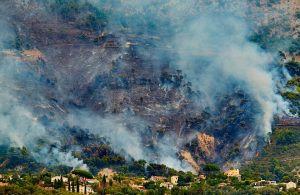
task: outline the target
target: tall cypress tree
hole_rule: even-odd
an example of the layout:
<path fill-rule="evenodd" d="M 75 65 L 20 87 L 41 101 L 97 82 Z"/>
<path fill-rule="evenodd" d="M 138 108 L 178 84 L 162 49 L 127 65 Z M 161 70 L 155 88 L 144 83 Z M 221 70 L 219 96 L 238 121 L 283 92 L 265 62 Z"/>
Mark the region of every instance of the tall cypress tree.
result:
<path fill-rule="evenodd" d="M 61 175 L 59 182 L 59 188 L 62 188 L 63 186 L 64 185 L 62 176 Z"/>
<path fill-rule="evenodd" d="M 75 192 L 75 184 L 73 179 L 72 184 L 72 192 Z"/>
<path fill-rule="evenodd" d="M 77 178 L 76 183 L 77 187 L 77 191 L 79 194 L 79 179 Z"/>
<path fill-rule="evenodd" d="M 106 185 L 106 176 L 104 174 L 102 178 L 102 184 L 104 188 Z"/>
<path fill-rule="evenodd" d="M 54 189 L 57 189 L 58 188 L 57 184 L 57 180 L 55 178 L 53 185 Z"/>
<path fill-rule="evenodd" d="M 70 177 L 69 175 L 68 177 L 68 189 L 69 193 L 71 190 Z"/>

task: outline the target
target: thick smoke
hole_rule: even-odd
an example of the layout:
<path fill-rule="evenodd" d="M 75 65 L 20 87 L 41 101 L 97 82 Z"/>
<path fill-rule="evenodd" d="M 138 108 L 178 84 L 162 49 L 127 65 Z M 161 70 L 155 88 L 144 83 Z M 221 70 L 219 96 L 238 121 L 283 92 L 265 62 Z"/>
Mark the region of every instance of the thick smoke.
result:
<path fill-rule="evenodd" d="M 249 41 L 249 37 L 252 29 L 254 28 L 252 19 L 254 18 L 263 20 L 263 13 L 259 11 L 255 17 L 246 18 L 250 6 L 246 2 L 234 1 L 190 1 L 186 2 L 172 0 L 163 2 L 151 1 L 144 2 L 136 1 L 119 1 L 111 6 L 115 15 L 111 15 L 111 28 L 115 30 L 116 21 L 120 21 L 119 17 L 124 17 L 130 29 L 136 30 L 137 33 L 157 35 L 164 46 L 171 47 L 172 51 L 178 55 L 172 57 L 172 63 L 179 65 L 174 67 L 180 69 L 187 75 L 188 80 L 192 82 L 193 89 L 201 91 L 205 96 L 200 100 L 201 104 L 209 105 L 212 109 L 217 104 L 214 100 L 215 96 L 228 93 L 233 90 L 233 85 L 237 83 L 239 87 L 246 91 L 258 104 L 260 111 L 257 115 L 256 127 L 260 136 L 265 136 L 270 132 L 274 114 L 281 114 L 288 113 L 287 104 L 278 93 L 275 85 L 277 76 L 272 70 L 272 65 L 275 60 L 275 54 L 265 52 L 257 45 Z M 141 28 L 141 24 L 147 25 L 151 21 L 156 24 L 155 29 L 158 32 L 152 32 L 148 29 Z M 103 3 L 96 1 L 91 1 L 96 5 L 103 6 Z M 155 47 L 151 52 L 155 52 Z"/>
<path fill-rule="evenodd" d="M 34 114 L 34 107 L 52 107 L 43 96 L 41 88 L 43 88 L 42 83 L 39 83 L 38 75 L 32 76 L 32 70 L 30 64 L 25 63 L 16 55 L 17 51 L 11 50 L 5 50 L 3 45 L 2 49 L 1 66 L 1 92 L 0 99 L 1 127 L 0 131 L 1 139 L 1 143 L 10 145 L 16 147 L 26 147 L 31 153 L 31 154 L 38 162 L 50 165 L 63 165 L 70 166 L 74 168 L 78 167 L 85 169 L 89 169 L 82 161 L 72 156 L 71 152 L 63 152 L 59 149 L 61 145 L 59 135 L 58 127 L 64 125 L 80 127 L 90 133 L 103 137 L 108 138 L 111 145 L 115 151 L 137 160 L 144 159 L 150 162 L 164 163 L 168 166 L 178 169 L 191 170 L 189 165 L 178 160 L 177 153 L 179 149 L 177 143 L 172 141 L 171 137 L 165 138 L 156 146 L 159 153 L 154 153 L 143 145 L 142 137 L 148 126 L 143 120 L 129 114 L 125 114 L 118 116 L 110 116 L 102 117 L 90 111 L 82 111 L 68 110 L 69 113 L 63 119 L 59 119 L 46 126 L 40 122 L 37 114 Z M 2 34 L 2 46 L 6 40 L 10 40 L 14 38 L 14 33 L 8 25 L 5 25 L 8 34 Z M 65 85 L 63 77 L 60 82 L 60 86 L 65 87 Z M 55 144 L 55 149 L 49 146 Z M 37 144 L 42 140 L 42 145 Z M 31 95 L 28 97 L 23 97 L 27 95 Z M 25 105 L 29 102 L 31 104 Z M 3 22 L 3 28 L 5 23 Z"/>
<path fill-rule="evenodd" d="M 88 169 L 82 160 L 73 157 L 70 152 L 63 152 L 56 148 L 50 148 L 49 145 L 52 144 L 61 145 L 57 141 L 58 139 L 52 131 L 39 122 L 37 116 L 35 116 L 33 108 L 25 103 L 28 99 L 31 101 L 35 101 L 36 96 L 41 95 L 32 93 L 30 97 L 26 97 L 26 90 L 37 90 L 37 88 L 34 89 L 35 82 L 30 73 L 30 67 L 26 64 L 21 62 L 19 58 L 15 55 L 13 50 L 5 50 L 5 44 L 14 37 L 14 33 L 11 29 L 11 26 L 7 25 L 5 21 L 1 21 L 2 30 L 0 42 L 1 55 L 0 60 L 0 88 L 1 92 L 0 99 L 0 138 L 1 144 L 7 144 L 14 147 L 20 147 L 18 148 L 26 147 L 37 160 L 39 162 L 51 165 L 66 165 L 74 168 L 79 167 L 84 169 Z M 37 145 L 41 140 L 46 141 L 47 145 Z"/>
<path fill-rule="evenodd" d="M 206 96 L 206 100 L 210 101 L 209 105 L 217 105 L 213 98 L 219 94 L 225 94 L 231 91 L 234 84 L 238 83 L 239 87 L 246 91 L 258 104 L 261 112 L 257 114 L 257 128 L 262 136 L 266 136 L 271 130 L 271 126 L 274 114 L 284 113 L 288 110 L 286 104 L 278 93 L 274 84 L 274 78 L 271 71 L 274 55 L 265 52 L 256 45 L 248 41 L 248 36 L 249 28 L 246 24 L 246 20 L 233 16 L 229 13 L 215 14 L 207 13 L 209 14 L 202 14 L 192 21 L 179 33 L 175 37 L 175 47 L 178 52 L 179 58 L 179 69 L 182 69 L 187 75 L 188 79 L 192 81 L 194 89 L 199 90 Z"/>
<path fill-rule="evenodd" d="M 167 58 L 172 69 L 178 69 L 182 70 L 186 80 L 192 83 L 192 89 L 202 95 L 196 99 L 199 107 L 194 108 L 200 110 L 206 107 L 211 109 L 212 113 L 218 109 L 218 96 L 233 94 L 237 87 L 249 95 L 258 108 L 253 126 L 257 135 L 266 137 L 270 131 L 274 115 L 286 112 L 287 106 L 278 93 L 275 85 L 277 74 L 273 69 L 274 55 L 266 52 L 248 40 L 252 29 L 251 22 L 246 20 L 244 10 L 248 3 L 237 1 L 199 1 L 193 0 L 184 2 L 177 0 L 155 1 L 125 1 L 121 0 L 107 1 L 88 0 L 100 10 L 104 9 L 107 13 L 108 20 L 105 29 L 100 29 L 107 33 L 116 34 L 120 43 L 126 43 L 129 34 L 141 39 L 149 39 L 153 41 L 153 47 L 146 48 L 142 44 L 138 48 L 138 52 L 147 60 L 151 57 L 159 59 L 156 67 L 159 72 L 160 66 Z M 155 148 L 148 148 L 145 144 L 145 137 L 156 136 L 148 132 L 149 122 L 140 118 L 133 113 L 123 112 L 119 114 L 107 113 L 101 116 L 93 110 L 85 109 L 62 108 L 57 106 L 63 113 L 54 113 L 52 118 L 53 122 L 48 126 L 41 122 L 34 109 L 39 103 L 43 105 L 50 105 L 50 101 L 42 94 L 47 90 L 39 80 L 39 76 L 29 64 L 20 62 L 18 55 L 12 54 L 9 58 L 1 56 L 0 71 L 0 87 L 1 91 L 0 100 L 0 133 L 2 143 L 8 142 L 12 145 L 19 147 L 27 147 L 38 161 L 47 164 L 62 164 L 74 167 L 87 168 L 83 161 L 73 157 L 71 151 L 63 152 L 59 149 L 61 145 L 58 128 L 63 125 L 79 127 L 89 133 L 108 138 L 111 145 L 115 151 L 137 160 L 144 159 L 150 162 L 162 163 L 177 169 L 190 170 L 190 166 L 178 159 L 178 152 L 191 138 L 167 132 L 162 138 L 156 139 Z M 56 77 L 56 89 L 49 89 L 60 102 L 76 99 L 75 94 L 69 94 L 70 89 L 79 91 L 94 80 L 99 71 L 103 71 L 102 65 L 110 63 L 100 58 L 98 63 L 92 54 L 89 61 L 83 66 L 77 63 L 75 58 L 69 61 L 67 68 L 62 71 L 59 65 L 53 67 L 52 77 Z M 1 44 L 3 51 L 5 41 L 15 35 L 7 25 L 2 25 Z M 40 6 L 47 6 L 42 11 L 48 10 L 50 15 L 44 18 L 56 19 L 51 14 L 51 10 L 47 4 L 36 4 Z M 127 52 L 123 47 L 121 53 L 115 54 L 115 60 Z M 254 136 L 248 135 L 242 143 L 249 143 Z M 41 147 L 36 144 L 40 140 L 47 140 L 45 145 Z M 50 148 L 50 144 L 54 144 L 58 147 Z M 50 5 L 55 1 L 47 1 Z M 192 132 L 191 136 L 198 132 Z M 14 53 L 19 51 L 8 51 Z"/>
<path fill-rule="evenodd" d="M 110 15 L 109 26 L 111 31 L 117 31 L 118 24 L 125 21 L 128 28 L 137 34 L 157 36 L 162 47 L 167 48 L 172 52 L 171 57 L 155 47 L 148 51 L 153 54 L 166 56 L 171 59 L 171 65 L 175 68 L 182 70 L 186 77 L 192 84 L 192 88 L 202 94 L 201 98 L 197 100 L 200 106 L 199 109 L 208 106 L 213 110 L 217 110 L 218 104 L 216 97 L 234 93 L 237 88 L 242 89 L 253 101 L 257 111 L 254 115 L 255 123 L 251 125 L 257 135 L 266 138 L 271 131 L 274 115 L 281 115 L 289 113 L 288 109 L 288 105 L 279 94 L 277 83 L 278 83 L 278 73 L 274 65 L 276 62 L 276 53 L 269 53 L 263 50 L 256 44 L 248 40 L 256 26 L 259 23 L 265 19 L 262 11 L 257 9 L 258 13 L 251 13 L 250 5 L 246 2 L 236 1 L 189 1 L 185 2 L 173 0 L 169 1 L 149 1 L 145 2 L 137 1 L 119 1 L 110 4 L 112 9 L 112 15 Z M 253 141 L 253 136 L 245 136 L 243 143 Z M 103 2 L 95 1 L 90 1 L 99 7 L 103 6 Z M 140 52 L 145 54 L 145 49 L 141 47 Z M 153 24 L 150 28 L 145 28 L 149 23 Z"/>
<path fill-rule="evenodd" d="M 172 135 L 164 136 L 156 146 L 156 150 L 151 150 L 143 144 L 143 137 L 148 136 L 147 131 L 148 127 L 147 122 L 137 117 L 130 114 L 129 113 L 117 116 L 112 116 L 100 117 L 90 112 L 84 111 L 75 111 L 66 118 L 67 125 L 72 126 L 77 126 L 83 129 L 87 130 L 91 133 L 99 136 L 104 137 L 109 139 L 109 143 L 116 152 L 123 154 L 130 158 L 134 158 L 136 160 L 142 159 L 149 162 L 162 163 L 170 167 L 175 168 L 179 170 L 191 170 L 190 166 L 184 162 L 182 162 L 178 159 L 177 155 L 180 145 L 179 139 Z"/>

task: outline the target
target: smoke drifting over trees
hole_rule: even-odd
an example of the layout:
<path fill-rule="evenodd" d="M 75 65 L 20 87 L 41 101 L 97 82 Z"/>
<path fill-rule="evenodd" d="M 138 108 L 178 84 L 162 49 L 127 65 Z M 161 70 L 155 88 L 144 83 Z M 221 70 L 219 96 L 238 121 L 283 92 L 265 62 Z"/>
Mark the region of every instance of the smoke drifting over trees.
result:
<path fill-rule="evenodd" d="M 1 45 L 2 55 L 0 59 L 0 136 L 1 143 L 19 147 L 26 146 L 38 161 L 47 164 L 61 164 L 73 167 L 87 168 L 83 161 L 72 156 L 72 151 L 61 151 L 62 141 L 59 128 L 64 125 L 70 127 L 77 127 L 91 134 L 107 138 L 115 151 L 135 160 L 144 159 L 150 162 L 159 162 L 178 169 L 191 170 L 190 166 L 179 158 L 180 151 L 195 138 L 196 134 L 202 131 L 208 132 L 223 123 L 222 112 L 230 112 L 228 107 L 222 106 L 222 98 L 239 96 L 226 104 L 241 108 L 241 118 L 247 118 L 247 128 L 241 125 L 242 120 L 235 120 L 232 125 L 225 128 L 241 146 L 240 154 L 236 158 L 251 158 L 255 153 L 259 144 L 257 138 L 266 138 L 271 129 L 274 116 L 288 113 L 288 106 L 279 94 L 278 85 L 282 79 L 282 69 L 275 66 L 276 54 L 265 51 L 249 40 L 254 27 L 243 11 L 249 4 L 238 1 L 198 1 L 194 0 L 183 2 L 178 0 L 156 1 L 76 1 L 22 1 L 1 1 Z M 130 75 L 134 75 L 134 64 L 139 59 L 146 68 L 140 67 L 141 77 L 145 74 L 153 78 L 141 80 L 140 83 L 152 83 L 138 88 L 135 83 L 136 74 L 130 81 Z M 161 128 L 165 116 L 170 120 L 176 114 L 187 118 L 180 118 L 180 130 L 166 128 L 162 132 L 153 130 Z M 37 59 L 38 63 L 27 62 L 22 51 L 37 48 L 43 52 L 46 59 Z M 143 105 L 149 96 L 157 94 L 167 94 L 169 99 L 175 98 L 167 93 L 176 93 L 176 101 L 162 101 L 163 96 L 148 107 Z M 198 117 L 199 113 L 208 113 L 211 117 L 206 119 L 200 129 L 188 121 Z M 173 76 L 164 83 L 159 83 L 165 70 L 182 72 L 182 75 Z M 144 90 L 149 94 L 137 94 L 144 96 L 136 102 L 133 87 Z M 121 97 L 120 90 L 125 96 L 117 107 L 112 99 Z M 101 46 L 105 44 L 111 48 L 118 48 L 110 50 Z M 42 32 L 38 32 L 33 27 L 40 27 Z M 225 149 L 231 143 L 223 143 Z M 223 163 L 225 159 L 213 159 Z M 156 114 L 148 114 L 144 109 Z M 157 121 L 153 116 L 161 116 Z M 59 43 L 63 38 L 66 43 Z M 240 96 L 245 97 L 247 104 Z M 184 107 L 184 103 L 192 105 Z M 214 134 L 222 134 L 222 130 Z M 119 96 L 114 98 L 114 92 Z M 88 42 L 89 37 L 94 41 Z"/>

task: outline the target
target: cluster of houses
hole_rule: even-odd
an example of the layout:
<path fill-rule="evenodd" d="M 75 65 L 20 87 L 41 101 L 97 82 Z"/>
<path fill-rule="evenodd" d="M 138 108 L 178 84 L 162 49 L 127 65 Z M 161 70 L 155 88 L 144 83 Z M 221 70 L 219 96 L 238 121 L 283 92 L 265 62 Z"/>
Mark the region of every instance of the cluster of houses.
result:
<path fill-rule="evenodd" d="M 262 188 L 266 186 L 280 186 L 280 191 L 283 191 L 285 189 L 287 191 L 291 189 L 295 189 L 297 188 L 297 184 L 296 183 L 291 181 L 286 183 L 278 183 L 275 181 L 262 180 L 257 182 L 256 182 L 252 184 L 254 188 L 259 189 L 257 188 Z"/>
<path fill-rule="evenodd" d="M 88 179 L 83 177 L 79 177 L 78 183 L 73 180 L 74 181 L 69 181 L 69 178 L 58 175 L 60 176 L 57 176 L 51 177 L 51 183 L 53 184 L 56 182 L 61 180 L 63 183 L 64 188 L 65 186 L 66 191 L 75 192 L 77 192 L 77 184 L 79 184 L 78 190 L 79 188 L 79 193 L 84 194 L 91 194 L 95 193 L 95 192 L 92 185 L 97 184 L 100 182 L 96 179 Z M 77 176 L 73 174 L 70 176 L 74 178 Z M 51 187 L 45 187 L 48 189 L 54 189 Z M 75 187 L 70 187 L 73 186 Z"/>
<path fill-rule="evenodd" d="M 78 180 L 79 188 L 78 186 L 79 192 L 79 193 L 84 194 L 91 194 L 95 193 L 94 188 L 93 190 L 93 185 L 96 184 L 96 185 L 100 183 L 99 182 L 97 179 L 88 179 L 83 177 L 79 177 L 79 182 Z M 75 181 L 69 181 L 69 178 L 61 176 L 53 176 L 55 177 L 51 177 L 51 182 L 52 184 L 58 181 L 62 180 L 63 183 L 65 187 L 66 191 L 75 192 L 77 191 L 75 189 L 75 185 L 77 189 L 77 181 L 75 184 Z M 73 174 L 70 176 L 74 178 L 77 176 Z M 73 186 L 74 186 L 74 188 L 70 187 Z"/>
<path fill-rule="evenodd" d="M 144 178 L 142 178 L 139 180 L 138 181 L 139 184 L 133 183 L 135 182 L 131 182 L 130 181 L 129 186 L 135 189 L 142 190 L 140 191 L 144 191 L 146 190 L 144 186 L 145 183 L 152 182 L 159 183 L 160 188 L 165 188 L 170 190 L 175 186 L 178 184 L 178 176 L 171 176 L 170 180 L 167 179 L 169 178 L 162 176 L 151 176 L 149 180 L 147 180 Z"/>
<path fill-rule="evenodd" d="M 296 183 L 291 181 L 286 183 L 278 183 L 275 181 L 262 180 L 257 182 L 252 183 L 252 186 L 257 189 L 272 185 L 275 186 L 281 186 L 280 189 L 280 191 L 283 191 L 285 189 L 287 191 L 291 189 L 295 189 L 297 188 L 297 184 Z M 225 171 L 224 174 L 225 175 L 229 177 L 235 177 L 241 180 L 241 176 L 239 172 L 239 169 L 232 169 Z"/>
<path fill-rule="evenodd" d="M 163 188 L 169 189 L 170 190 L 175 186 L 178 184 L 178 176 L 171 176 L 170 181 L 160 183 L 160 187 Z M 156 180 L 157 178 L 154 177 L 156 176 L 153 176 L 149 179 L 152 181 Z M 167 178 L 163 179 L 166 180 L 166 179 Z"/>
<path fill-rule="evenodd" d="M 79 185 L 78 190 L 79 188 L 78 193 L 84 194 L 88 194 L 87 195 L 95 193 L 94 188 L 96 188 L 100 183 L 98 179 L 92 178 L 94 179 L 90 179 L 83 177 L 79 177 L 78 183 Z M 66 177 L 60 176 L 55 176 L 51 178 L 51 182 L 53 183 L 56 181 L 62 180 L 64 184 L 66 191 L 75 192 L 77 192 L 77 190 L 72 189 L 72 185 L 77 187 L 77 181 L 68 181 L 70 180 Z M 107 183 L 108 181 L 113 179 L 113 178 L 117 173 L 111 169 L 107 168 L 103 168 L 98 174 L 98 175 L 101 179 L 104 175 Z M 71 177 L 75 178 L 76 176 L 77 175 L 71 174 Z"/>
<path fill-rule="evenodd" d="M 129 183 L 130 187 L 143 191 L 145 191 L 145 188 L 143 184 L 144 184 L 151 181 L 157 183 L 159 183 L 159 185 L 161 188 L 165 188 L 171 190 L 173 187 L 178 185 L 178 181 L 179 177 L 177 176 L 172 176 L 168 179 L 167 177 L 161 176 L 151 176 L 149 180 L 145 180 L 145 178 L 141 178 L 143 179 L 139 181 L 139 185 L 138 185 L 134 183 Z M 231 169 L 223 173 L 229 177 L 235 177 L 241 180 L 241 176 L 239 172 L 239 169 Z M 199 175 L 197 179 L 198 181 L 207 179 L 205 175 Z M 219 187 L 221 187 L 226 185 L 228 184 L 222 183 L 221 183 Z"/>
<path fill-rule="evenodd" d="M 158 183 L 160 188 L 164 188 L 170 190 L 175 186 L 177 186 L 179 177 L 177 176 L 172 176 L 169 178 L 162 176 L 152 176 L 148 179 L 142 178 L 132 178 L 127 181 L 128 185 L 133 188 L 142 191 L 146 191 L 144 184 L 150 182 Z M 268 186 L 278 186 L 280 191 L 286 190 L 287 191 L 294 188 L 295 189 L 297 188 L 297 184 L 291 181 L 286 183 L 278 183 L 275 181 L 260 180 L 262 181 L 255 182 L 251 184 L 255 189 L 262 188 Z M 79 177 L 79 193 L 84 194 L 91 194 L 95 193 L 93 186 L 99 185 L 99 180 L 95 179 L 90 179 Z M 117 173 L 111 169 L 107 168 L 101 170 L 98 175 L 101 179 L 104 175 L 107 183 L 109 180 L 113 180 Z M 225 176 L 238 178 L 236 179 L 241 180 L 241 175 L 238 169 L 231 169 L 224 172 Z M 54 183 L 55 180 L 61 180 L 65 183 L 65 188 L 67 191 L 71 191 L 68 177 L 56 176 L 51 178 L 51 182 Z M 199 175 L 197 178 L 198 181 L 207 179 L 205 175 Z M 226 183 L 220 183 L 217 187 L 223 187 L 229 185 Z"/>
<path fill-rule="evenodd" d="M 52 186 L 43 186 L 48 189 L 52 189 L 56 182 L 61 182 L 67 191 L 76 192 L 89 195 L 95 193 L 95 190 L 100 184 L 99 180 L 94 178 L 90 179 L 83 177 L 77 175 L 71 174 L 69 178 L 60 175 L 51 177 Z M 179 176 L 172 176 L 169 178 L 162 176 L 152 176 L 148 179 L 142 178 L 129 178 L 121 183 L 126 182 L 130 187 L 142 191 L 146 191 L 144 184 L 151 182 L 158 184 L 160 188 L 165 188 L 169 190 L 178 185 Z M 286 183 L 278 183 L 275 181 L 260 180 L 262 181 L 255 182 L 251 184 L 256 189 L 265 187 L 266 186 L 278 186 L 280 191 L 293 189 L 297 189 L 297 184 L 291 181 Z M 99 178 L 102 178 L 101 182 L 105 178 L 107 183 L 114 180 L 114 179 L 117 174 L 118 173 L 108 168 L 103 168 L 98 174 Z M 224 172 L 225 176 L 238 178 L 236 179 L 241 180 L 241 176 L 238 169 L 231 169 Z M 8 182 L 12 180 L 16 175 L 10 175 L 5 177 L 0 174 L 0 187 L 8 185 Z M 197 177 L 197 181 L 203 180 L 207 179 L 205 175 L 200 175 Z M 229 184 L 226 183 L 220 183 L 217 187 L 223 187 Z M 300 173 L 300 169 L 295 169 L 294 172 Z M 73 178 L 77 178 L 76 180 Z"/>

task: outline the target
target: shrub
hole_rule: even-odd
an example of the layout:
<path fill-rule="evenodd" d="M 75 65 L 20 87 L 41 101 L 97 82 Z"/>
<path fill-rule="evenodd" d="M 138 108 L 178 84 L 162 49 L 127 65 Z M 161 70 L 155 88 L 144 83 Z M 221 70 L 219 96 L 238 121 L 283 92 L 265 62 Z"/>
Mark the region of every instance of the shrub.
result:
<path fill-rule="evenodd" d="M 218 165 L 212 164 L 206 164 L 203 169 L 203 171 L 208 172 L 216 172 L 220 171 L 220 167 L 219 169 Z"/>
<path fill-rule="evenodd" d="M 79 169 L 76 169 L 72 171 L 72 174 L 78 175 L 82 177 L 89 178 L 89 179 L 93 178 L 93 175 L 87 171 Z"/>

